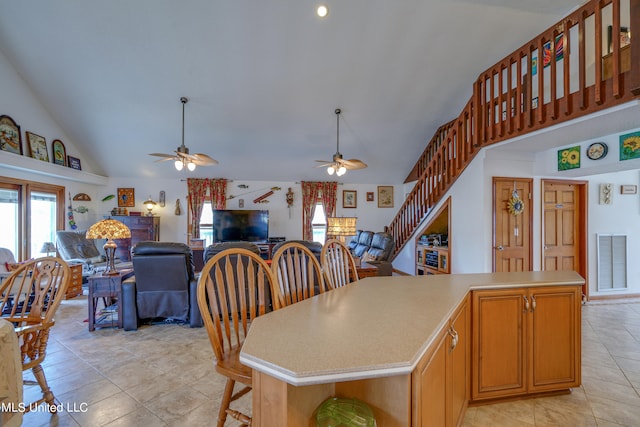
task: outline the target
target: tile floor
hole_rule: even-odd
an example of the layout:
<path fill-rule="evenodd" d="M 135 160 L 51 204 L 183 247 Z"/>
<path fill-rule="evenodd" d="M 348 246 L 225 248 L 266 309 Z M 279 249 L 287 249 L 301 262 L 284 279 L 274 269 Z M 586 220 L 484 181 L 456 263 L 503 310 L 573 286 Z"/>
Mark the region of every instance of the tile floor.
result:
<path fill-rule="evenodd" d="M 193 329 L 180 325 L 159 325 L 143 327 L 134 332 L 105 328 L 89 334 L 86 321 L 87 306 L 86 296 L 62 302 L 51 336 L 45 369 L 49 382 L 64 410 L 55 415 L 43 411 L 25 414 L 23 426 L 204 426 L 214 425 L 224 381 L 213 369 L 211 348 L 204 329 Z M 517 401 L 469 408 L 464 423 L 465 427 L 507 426 L 640 426 L 640 301 L 621 301 L 617 303 L 589 304 L 583 307 L 583 386 L 566 395 Z M 25 387 L 26 401 L 39 392 L 38 386 Z M 248 411 L 251 405 L 249 393 L 239 404 Z M 227 426 L 237 426 L 237 422 L 228 419 Z"/>

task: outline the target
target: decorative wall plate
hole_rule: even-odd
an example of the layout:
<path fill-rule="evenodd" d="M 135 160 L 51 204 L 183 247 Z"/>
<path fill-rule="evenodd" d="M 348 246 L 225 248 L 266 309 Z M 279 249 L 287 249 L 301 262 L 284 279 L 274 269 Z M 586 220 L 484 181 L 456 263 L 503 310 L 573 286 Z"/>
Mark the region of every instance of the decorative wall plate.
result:
<path fill-rule="evenodd" d="M 91 201 L 91 197 L 88 194 L 84 193 L 79 193 L 75 195 L 72 200 L 75 201 Z"/>
<path fill-rule="evenodd" d="M 608 151 L 608 147 L 606 143 L 602 142 L 597 142 L 591 144 L 587 149 L 586 154 L 589 159 L 593 160 L 597 160 L 605 157 Z"/>

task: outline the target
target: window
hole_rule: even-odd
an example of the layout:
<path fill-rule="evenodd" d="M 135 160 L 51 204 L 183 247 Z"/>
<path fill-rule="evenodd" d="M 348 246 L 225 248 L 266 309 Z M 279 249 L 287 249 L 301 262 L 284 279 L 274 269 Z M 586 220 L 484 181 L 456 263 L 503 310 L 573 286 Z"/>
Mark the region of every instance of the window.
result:
<path fill-rule="evenodd" d="M 200 238 L 205 240 L 204 247 L 208 247 L 209 245 L 213 244 L 213 213 L 210 199 L 204 202 L 199 226 L 200 232 Z"/>
<path fill-rule="evenodd" d="M 313 241 L 318 242 L 324 245 L 326 238 L 326 218 L 323 206 L 321 202 L 318 202 L 316 205 L 313 218 L 312 219 Z"/>
<path fill-rule="evenodd" d="M 5 247 L 12 251 L 17 260 L 23 260 L 47 254 L 39 252 L 45 242 L 56 242 L 56 230 L 64 229 L 64 200 L 65 188 L 60 186 L 0 177 L 0 221 L 3 225 L 3 231 L 0 235 L 0 246 Z"/>

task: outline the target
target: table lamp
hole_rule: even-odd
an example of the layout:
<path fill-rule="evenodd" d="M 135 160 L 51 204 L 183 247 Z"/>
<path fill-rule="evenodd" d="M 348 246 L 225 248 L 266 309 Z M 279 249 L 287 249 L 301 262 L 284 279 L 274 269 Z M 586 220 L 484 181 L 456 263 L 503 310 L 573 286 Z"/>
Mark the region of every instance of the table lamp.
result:
<path fill-rule="evenodd" d="M 157 203 L 156 202 L 152 200 L 151 196 L 149 196 L 149 198 L 145 201 L 143 203 L 148 211 L 146 215 L 147 216 L 153 216 L 152 210 L 153 210 Z"/>
<path fill-rule="evenodd" d="M 57 253 L 57 251 L 56 246 L 52 243 L 54 242 L 45 242 L 40 250 L 40 253 L 45 253 L 48 255 L 46 256 L 51 256 L 51 253 Z"/>
<path fill-rule="evenodd" d="M 331 238 L 332 237 L 338 237 L 344 244 L 346 236 L 352 236 L 356 234 L 356 217 L 327 217 L 327 236 Z"/>
<path fill-rule="evenodd" d="M 119 239 L 130 238 L 131 234 L 130 230 L 126 225 L 119 221 L 111 219 L 106 219 L 101 221 L 100 221 L 90 227 L 86 234 L 86 239 L 107 239 L 107 241 L 103 247 L 104 248 L 107 260 L 107 267 L 103 274 L 104 275 L 112 275 L 119 274 L 115 266 L 115 251 L 117 246 L 113 239 Z"/>

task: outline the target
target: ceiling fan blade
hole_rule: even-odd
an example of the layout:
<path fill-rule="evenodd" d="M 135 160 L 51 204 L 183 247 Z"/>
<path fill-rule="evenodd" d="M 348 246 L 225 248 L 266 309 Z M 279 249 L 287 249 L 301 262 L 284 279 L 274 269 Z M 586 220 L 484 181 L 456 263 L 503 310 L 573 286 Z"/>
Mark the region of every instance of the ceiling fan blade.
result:
<path fill-rule="evenodd" d="M 175 159 L 175 157 L 165 157 L 167 158 L 162 158 L 155 161 L 155 163 L 162 162 L 170 161 L 174 161 Z"/>
<path fill-rule="evenodd" d="M 326 167 L 331 165 L 334 163 L 332 162 L 328 162 L 326 163 L 314 166 L 316 168 Z"/>
<path fill-rule="evenodd" d="M 363 162 L 358 160 L 359 161 L 353 162 L 351 167 L 348 167 L 348 169 L 355 170 L 367 168 L 368 166 L 367 164 Z"/>
<path fill-rule="evenodd" d="M 153 156 L 169 158 L 173 158 L 176 156 L 172 154 L 158 153 L 149 153 L 149 155 Z"/>
<path fill-rule="evenodd" d="M 362 169 L 368 167 L 365 163 L 358 159 L 340 159 L 339 161 L 346 169 L 351 170 Z"/>
<path fill-rule="evenodd" d="M 219 162 L 216 160 L 205 154 L 201 153 L 197 153 L 192 155 L 194 163 L 204 166 L 213 165 L 217 165 Z"/>

